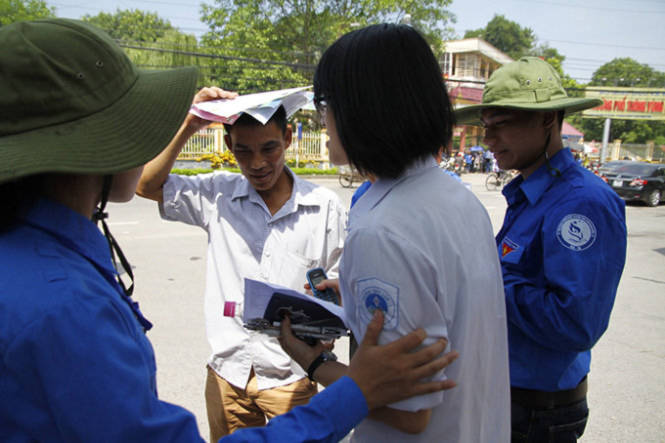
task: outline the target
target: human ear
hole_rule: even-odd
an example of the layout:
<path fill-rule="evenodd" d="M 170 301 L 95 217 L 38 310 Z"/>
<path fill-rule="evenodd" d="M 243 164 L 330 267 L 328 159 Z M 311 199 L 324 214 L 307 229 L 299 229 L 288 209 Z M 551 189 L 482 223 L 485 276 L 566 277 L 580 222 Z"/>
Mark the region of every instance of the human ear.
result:
<path fill-rule="evenodd" d="M 289 147 L 291 145 L 292 139 L 292 130 L 288 125 L 284 133 L 285 149 Z"/>
<path fill-rule="evenodd" d="M 556 120 L 556 116 L 557 116 L 556 112 L 552 111 L 547 111 L 542 114 L 543 121 L 543 127 L 546 128 L 551 128 Z"/>

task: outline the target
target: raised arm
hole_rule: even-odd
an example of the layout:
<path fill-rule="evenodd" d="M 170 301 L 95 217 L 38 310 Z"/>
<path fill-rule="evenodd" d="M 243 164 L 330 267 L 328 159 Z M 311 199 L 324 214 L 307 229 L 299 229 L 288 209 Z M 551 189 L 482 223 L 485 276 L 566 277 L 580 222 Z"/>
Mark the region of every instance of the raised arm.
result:
<path fill-rule="evenodd" d="M 142 197 L 151 199 L 159 202 L 163 202 L 163 186 L 179 154 L 187 141 L 193 134 L 209 125 L 210 121 L 202 119 L 190 113 L 185 119 L 174 137 L 163 151 L 156 157 L 145 165 L 137 187 L 136 193 Z M 215 87 L 205 87 L 198 92 L 194 98 L 193 103 L 197 103 L 210 100 L 224 98 L 228 99 L 237 97 L 237 93 L 228 91 Z"/>

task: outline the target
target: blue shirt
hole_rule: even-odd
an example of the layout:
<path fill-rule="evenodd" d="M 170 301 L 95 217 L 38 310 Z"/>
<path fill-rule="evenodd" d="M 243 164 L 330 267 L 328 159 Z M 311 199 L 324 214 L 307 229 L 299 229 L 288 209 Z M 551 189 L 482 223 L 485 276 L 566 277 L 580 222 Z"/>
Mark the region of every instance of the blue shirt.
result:
<path fill-rule="evenodd" d="M 116 281 L 107 241 L 92 222 L 74 211 L 48 200 L 39 200 L 18 225 L 0 234 L 0 442 L 48 441 L 55 442 L 88 441 L 131 442 L 202 441 L 193 415 L 182 408 L 157 399 L 154 353 L 144 332 L 138 307 L 125 297 Z M 271 421 L 267 427 L 241 430 L 222 440 L 227 441 L 338 441 L 367 415 L 367 406 L 360 390 L 350 378 L 344 377 L 313 398 L 311 402 Z"/>
<path fill-rule="evenodd" d="M 504 224 L 496 238 L 503 274 L 507 311 L 511 386 L 548 391 L 564 390 L 575 387 L 589 371 L 590 350 L 606 329 L 625 261 L 626 249 L 625 204 L 610 187 L 599 178 L 576 163 L 569 150 L 563 149 L 550 159 L 551 166 L 560 170 L 560 176 L 553 175 L 545 164 L 525 180 L 520 176 L 502 190 L 508 203 Z"/>
<path fill-rule="evenodd" d="M 350 206 L 353 207 L 359 198 L 363 196 L 369 188 L 371 186 L 372 182 L 368 180 L 366 180 L 358 187 L 352 196 L 351 202 Z"/>

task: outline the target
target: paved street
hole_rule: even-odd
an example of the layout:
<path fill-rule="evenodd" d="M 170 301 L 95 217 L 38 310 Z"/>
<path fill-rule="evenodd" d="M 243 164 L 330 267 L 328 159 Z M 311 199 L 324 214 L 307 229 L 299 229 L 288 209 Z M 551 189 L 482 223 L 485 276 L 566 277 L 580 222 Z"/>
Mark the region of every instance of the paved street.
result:
<path fill-rule="evenodd" d="M 628 257 L 609 328 L 593 350 L 589 400 L 591 418 L 582 442 L 663 442 L 665 432 L 665 203 L 655 209 L 639 204 L 629 204 L 627 208 L 628 232 Z M 136 197 L 129 205 L 110 205 L 110 227 L 133 266 L 136 277 L 135 299 L 140 302 L 142 311 L 156 325 L 149 333 L 157 358 L 159 392 L 163 399 L 184 406 L 196 415 L 203 437 L 207 438 L 207 424 L 203 394 L 206 361 L 209 351 L 205 335 L 203 316 L 203 293 L 205 282 L 206 237 L 202 229 L 160 220 L 155 202 Z M 466 174 L 463 179 L 486 207 L 496 232 L 500 226 L 505 208 L 501 192 L 484 190 L 484 174 Z M 354 190 L 341 188 L 336 177 L 311 179 L 337 192 L 347 205 Z M 337 353 L 345 355 L 345 350 L 341 349 Z"/>

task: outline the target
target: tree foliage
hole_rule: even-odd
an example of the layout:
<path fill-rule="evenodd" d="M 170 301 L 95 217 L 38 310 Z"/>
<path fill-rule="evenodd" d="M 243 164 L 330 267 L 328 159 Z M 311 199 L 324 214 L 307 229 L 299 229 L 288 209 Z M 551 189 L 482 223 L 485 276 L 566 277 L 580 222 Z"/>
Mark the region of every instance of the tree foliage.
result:
<path fill-rule="evenodd" d="M 348 31 L 371 23 L 406 21 L 421 31 L 434 48 L 440 48 L 443 38 L 451 34 L 448 24 L 455 19 L 445 8 L 452 0 L 430 0 L 422 2 L 399 0 L 322 1 L 306 0 L 215 0 L 213 5 L 202 5 L 202 19 L 211 30 L 202 37 L 202 44 L 229 58 L 211 74 L 211 81 L 226 87 L 246 92 L 307 84 L 311 82 L 315 65 L 324 50 L 337 38 Z"/>
<path fill-rule="evenodd" d="M 18 21 L 33 20 L 41 18 L 53 17 L 55 13 L 54 7 L 49 7 L 45 1 L 39 0 L 0 0 L 0 26 L 6 25 Z"/>
<path fill-rule="evenodd" d="M 595 71 L 589 84 L 595 86 L 646 87 L 665 87 L 665 73 L 659 72 L 647 65 L 638 62 L 631 58 L 617 58 L 603 65 Z"/>
<path fill-rule="evenodd" d="M 199 49 L 195 36 L 183 33 L 174 28 L 169 21 L 162 19 L 155 13 L 136 10 L 118 10 L 112 14 L 102 12 L 94 16 L 86 15 L 81 19 L 99 27 L 107 32 L 110 36 L 118 41 L 130 58 L 138 67 L 146 69 L 165 69 L 173 67 L 201 65 L 201 61 L 194 55 Z"/>
<path fill-rule="evenodd" d="M 154 42 L 164 37 L 168 31 L 174 30 L 170 22 L 162 19 L 155 13 L 147 12 L 139 10 L 122 10 L 118 9 L 114 14 L 102 12 L 94 16 L 84 15 L 82 19 L 108 32 L 111 37 L 117 40 L 137 42 Z"/>
<path fill-rule="evenodd" d="M 464 38 L 479 37 L 483 39 L 502 51 L 514 59 L 527 55 L 534 45 L 535 41 L 534 31 L 529 28 L 520 26 L 518 23 L 507 19 L 502 15 L 495 15 L 486 27 L 474 30 L 466 31 Z"/>

